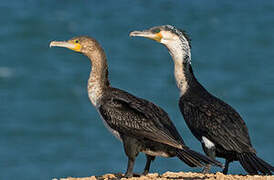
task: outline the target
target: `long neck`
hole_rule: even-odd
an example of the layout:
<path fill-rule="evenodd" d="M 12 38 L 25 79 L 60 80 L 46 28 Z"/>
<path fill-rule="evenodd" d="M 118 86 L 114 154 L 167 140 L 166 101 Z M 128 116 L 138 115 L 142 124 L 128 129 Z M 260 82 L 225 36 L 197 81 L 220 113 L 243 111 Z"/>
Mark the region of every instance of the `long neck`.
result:
<path fill-rule="evenodd" d="M 177 86 L 180 90 L 180 93 L 181 95 L 185 94 L 189 87 L 193 79 L 195 79 L 194 75 L 192 74 L 191 65 L 191 56 L 189 43 L 186 41 L 181 41 L 181 39 L 178 39 L 177 41 L 171 44 L 168 44 L 167 47 L 172 58 L 174 62 L 174 74 L 176 81 Z"/>
<path fill-rule="evenodd" d="M 91 101 L 94 106 L 97 106 L 99 102 L 100 99 L 104 93 L 105 90 L 110 86 L 108 78 L 108 69 L 106 57 L 104 52 L 102 48 L 100 47 L 99 46 L 97 50 L 87 54 L 87 55 L 91 61 L 92 67 L 90 74 L 90 76 L 88 82 L 88 94 Z"/>
<path fill-rule="evenodd" d="M 191 65 L 189 64 L 184 63 L 180 63 L 175 61 L 174 64 L 174 74 L 176 81 L 177 87 L 179 88 L 180 92 L 181 95 L 185 94 L 188 89 L 193 78 L 193 74 L 190 71 Z"/>

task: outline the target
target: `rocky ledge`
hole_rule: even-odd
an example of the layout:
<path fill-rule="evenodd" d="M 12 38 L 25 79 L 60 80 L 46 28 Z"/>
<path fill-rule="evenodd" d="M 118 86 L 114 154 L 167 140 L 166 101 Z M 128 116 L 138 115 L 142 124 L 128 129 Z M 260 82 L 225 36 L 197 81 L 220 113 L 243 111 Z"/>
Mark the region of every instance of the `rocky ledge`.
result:
<path fill-rule="evenodd" d="M 248 175 L 225 175 L 219 172 L 215 174 L 204 174 L 200 173 L 184 172 L 167 172 L 161 175 L 157 173 L 151 173 L 146 176 L 144 176 L 129 178 L 127 179 L 134 180 L 173 180 L 171 179 L 178 180 L 274 180 L 274 176 L 270 176 L 252 175 L 254 176 Z M 128 178 L 124 178 L 122 174 L 106 174 L 102 176 L 95 176 L 80 178 L 69 177 L 67 178 L 60 178 L 59 180 L 125 180 Z M 52 179 L 54 180 L 58 180 L 59 179 Z"/>

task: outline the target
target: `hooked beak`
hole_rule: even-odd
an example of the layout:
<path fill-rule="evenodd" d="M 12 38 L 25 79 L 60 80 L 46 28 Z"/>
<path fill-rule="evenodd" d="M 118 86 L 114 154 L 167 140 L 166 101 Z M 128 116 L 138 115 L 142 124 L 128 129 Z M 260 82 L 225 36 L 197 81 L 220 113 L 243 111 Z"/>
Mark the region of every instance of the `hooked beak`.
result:
<path fill-rule="evenodd" d="M 81 48 L 81 45 L 76 43 L 63 41 L 52 41 L 49 46 L 52 47 L 64 47 L 75 51 L 80 52 Z"/>
<path fill-rule="evenodd" d="M 65 41 L 53 41 L 50 43 L 50 47 L 65 47 L 71 49 L 75 48 L 75 44 L 70 43 Z"/>
<path fill-rule="evenodd" d="M 162 37 L 163 37 L 161 33 L 162 32 L 157 33 L 153 33 L 149 31 L 132 31 L 132 33 L 131 31 L 129 35 L 130 37 L 134 37 L 136 36 L 148 38 L 154 40 L 158 42 L 161 42 Z"/>

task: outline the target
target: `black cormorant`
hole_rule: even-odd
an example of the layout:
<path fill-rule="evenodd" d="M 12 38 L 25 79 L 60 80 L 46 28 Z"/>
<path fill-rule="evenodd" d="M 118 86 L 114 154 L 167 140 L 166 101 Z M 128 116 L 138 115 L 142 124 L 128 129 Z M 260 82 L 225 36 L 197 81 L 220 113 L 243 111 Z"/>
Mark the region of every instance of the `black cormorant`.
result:
<path fill-rule="evenodd" d="M 146 154 L 147 159 L 144 171 L 146 175 L 149 171 L 151 161 L 155 159 L 155 156 L 172 157 L 176 156 L 187 164 L 192 167 L 201 166 L 208 163 L 220 166 L 222 166 L 222 164 L 190 149 L 186 145 L 173 124 L 164 110 L 149 101 L 136 97 L 122 90 L 111 87 L 108 78 L 108 69 L 106 57 L 104 51 L 95 39 L 85 36 L 80 36 L 67 41 L 54 41 L 50 43 L 50 47 L 55 46 L 68 48 L 75 51 L 83 54 L 89 58 L 92 64 L 92 68 L 88 82 L 88 96 L 100 115 L 105 125 L 123 144 L 125 152 L 128 158 L 128 166 L 125 175 L 127 177 L 133 177 L 133 168 L 135 159 L 140 151 Z"/>
<path fill-rule="evenodd" d="M 239 161 L 240 163 L 247 172 L 251 174 L 258 174 L 259 172 L 263 174 L 272 174 L 274 167 L 264 161 L 256 155 L 256 151 L 252 146 L 246 125 L 238 113 L 229 105 L 211 94 L 198 82 L 193 73 L 191 65 L 191 50 L 190 39 L 186 32 L 169 25 L 168 25 L 154 27 L 143 31 L 134 31 L 130 33 L 130 36 L 139 36 L 148 38 L 156 41 L 166 46 L 174 62 L 174 73 L 177 85 L 180 90 L 180 95 L 179 106 L 187 125 L 193 134 L 202 144 L 203 149 L 208 156 L 215 159 L 215 156 L 225 158 L 226 160 L 225 167 L 222 173 L 227 174 L 229 163 L 233 161 Z M 206 173 L 210 171 L 210 165 L 209 165 L 202 171 Z"/>

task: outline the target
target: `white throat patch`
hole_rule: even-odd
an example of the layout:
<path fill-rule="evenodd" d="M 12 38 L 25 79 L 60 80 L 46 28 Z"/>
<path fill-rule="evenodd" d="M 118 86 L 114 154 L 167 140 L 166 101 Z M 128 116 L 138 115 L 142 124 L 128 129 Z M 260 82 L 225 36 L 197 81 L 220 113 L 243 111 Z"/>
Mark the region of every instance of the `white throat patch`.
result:
<path fill-rule="evenodd" d="M 180 37 L 176 35 L 166 31 L 161 32 L 161 33 L 163 37 L 161 40 L 162 45 L 163 44 L 167 47 L 170 54 L 171 55 L 174 62 L 174 73 L 177 85 L 177 86 L 180 90 L 180 95 L 181 95 L 185 94 L 189 86 L 187 82 L 186 77 L 183 66 L 184 63 L 186 63 L 182 61 L 188 61 L 187 63 L 190 63 L 191 54 L 190 53 L 190 47 L 188 42 L 186 38 L 184 37 Z"/>

